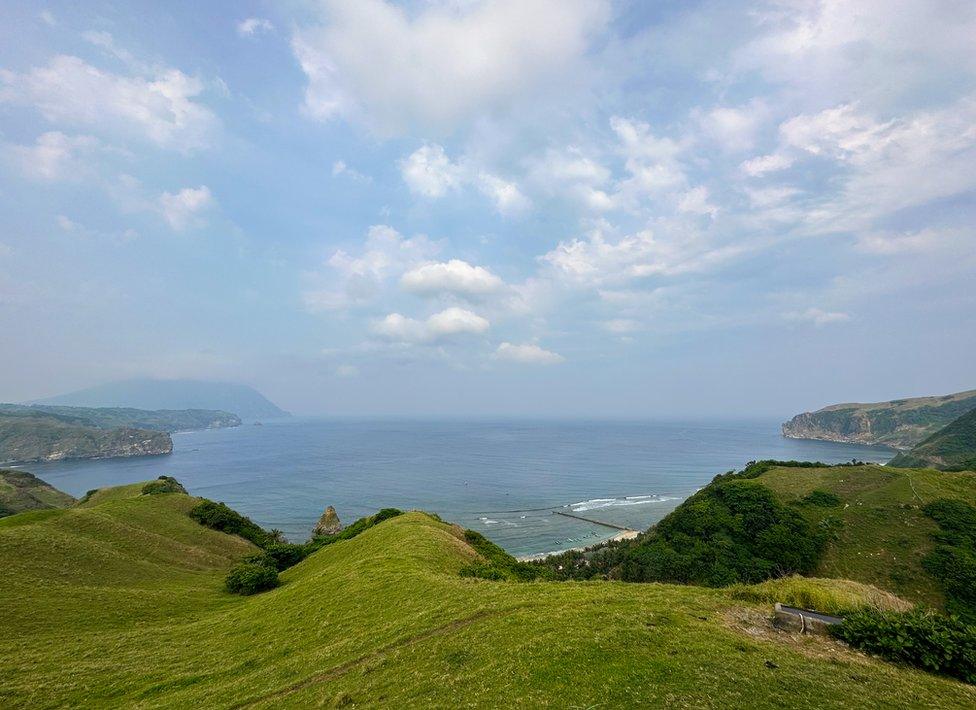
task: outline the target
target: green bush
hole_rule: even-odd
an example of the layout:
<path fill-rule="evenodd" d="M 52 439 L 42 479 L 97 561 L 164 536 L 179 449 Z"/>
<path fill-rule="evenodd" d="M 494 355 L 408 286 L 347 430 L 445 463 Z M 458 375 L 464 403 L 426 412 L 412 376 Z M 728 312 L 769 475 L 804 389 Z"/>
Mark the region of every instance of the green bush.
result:
<path fill-rule="evenodd" d="M 476 577 L 484 579 L 495 580 L 530 581 L 541 578 L 547 578 L 552 577 L 546 568 L 536 565 L 519 561 L 479 533 L 472 530 L 464 530 L 464 538 L 483 559 L 465 566 L 460 571 L 461 576 Z"/>
<path fill-rule="evenodd" d="M 277 587 L 279 583 L 278 571 L 272 566 L 254 561 L 252 557 L 249 561 L 243 561 L 234 566 L 225 579 L 225 586 L 229 592 L 242 595 L 251 595 Z"/>
<path fill-rule="evenodd" d="M 140 492 L 144 495 L 151 495 L 169 493 L 178 493 L 187 494 L 186 490 L 175 478 L 164 475 L 153 481 L 146 483 Z"/>
<path fill-rule="evenodd" d="M 817 489 L 812 491 L 800 501 L 801 504 L 819 507 L 828 508 L 840 507 L 842 501 L 838 496 L 827 491 Z"/>
<path fill-rule="evenodd" d="M 969 683 L 976 683 L 976 628 L 953 616 L 945 616 L 919 609 L 905 613 L 863 610 L 850 613 L 841 624 L 830 627 L 831 633 L 851 646 L 892 661 L 905 663 L 932 672 L 954 677 Z"/>
<path fill-rule="evenodd" d="M 923 512 L 937 522 L 940 529 L 936 537 L 937 545 L 923 560 L 923 566 L 939 583 L 946 597 L 946 609 L 970 623 L 976 623 L 976 508 L 962 501 L 947 499 L 940 499 L 925 505 Z"/>
<path fill-rule="evenodd" d="M 218 531 L 239 536 L 251 542 L 259 547 L 265 548 L 277 541 L 270 534 L 248 518 L 238 513 L 225 504 L 207 500 L 203 500 L 189 512 L 190 517 L 205 526 Z"/>

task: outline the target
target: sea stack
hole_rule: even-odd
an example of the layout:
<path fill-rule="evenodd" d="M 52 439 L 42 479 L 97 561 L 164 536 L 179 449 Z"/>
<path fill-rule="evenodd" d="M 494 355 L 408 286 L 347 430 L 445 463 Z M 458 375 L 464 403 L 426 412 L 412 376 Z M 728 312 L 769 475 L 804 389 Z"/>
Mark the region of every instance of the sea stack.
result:
<path fill-rule="evenodd" d="M 342 526 L 334 507 L 330 505 L 327 507 L 313 530 L 313 536 L 334 535 L 338 533 L 342 530 Z"/>

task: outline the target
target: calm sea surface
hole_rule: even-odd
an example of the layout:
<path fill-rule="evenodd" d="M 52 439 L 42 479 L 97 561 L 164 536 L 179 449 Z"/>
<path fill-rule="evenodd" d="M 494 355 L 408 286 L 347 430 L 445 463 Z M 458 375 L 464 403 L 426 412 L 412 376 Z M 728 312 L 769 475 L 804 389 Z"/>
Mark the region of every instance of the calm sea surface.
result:
<path fill-rule="evenodd" d="M 764 458 L 815 460 L 835 463 L 853 459 L 882 462 L 894 455 L 886 448 L 784 439 L 776 421 L 668 423 L 572 422 L 470 422 L 456 423 L 373 421 L 294 420 L 285 422 L 174 435 L 175 451 L 171 456 L 27 465 L 23 466 L 56 487 L 78 496 L 93 488 L 145 480 L 164 474 L 176 477 L 194 494 L 222 501 L 266 527 L 281 529 L 293 541 L 305 540 L 325 506 L 334 505 L 345 524 L 384 507 L 426 510 L 481 532 L 517 556 L 592 544 L 613 535 L 613 529 L 555 514 L 557 510 L 636 529 L 646 529 L 718 473 L 743 466 L 747 461 Z"/>

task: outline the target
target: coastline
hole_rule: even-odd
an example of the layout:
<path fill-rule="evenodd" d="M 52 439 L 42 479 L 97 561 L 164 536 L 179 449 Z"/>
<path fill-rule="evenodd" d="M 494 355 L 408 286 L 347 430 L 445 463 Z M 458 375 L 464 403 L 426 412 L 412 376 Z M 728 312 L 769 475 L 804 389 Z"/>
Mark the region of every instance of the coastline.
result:
<path fill-rule="evenodd" d="M 605 543 L 632 539 L 636 538 L 640 533 L 636 530 L 624 530 L 601 542 L 591 545 L 537 553 L 530 555 L 517 556 L 516 560 L 525 562 L 538 561 L 557 555 L 572 551 L 582 551 Z"/>

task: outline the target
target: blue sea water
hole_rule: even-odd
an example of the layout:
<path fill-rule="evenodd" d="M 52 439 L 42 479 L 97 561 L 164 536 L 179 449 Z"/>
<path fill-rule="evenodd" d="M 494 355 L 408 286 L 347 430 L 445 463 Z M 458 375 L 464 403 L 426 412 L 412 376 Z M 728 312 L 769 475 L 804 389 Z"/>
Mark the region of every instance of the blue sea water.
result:
<path fill-rule="evenodd" d="M 718 474 L 762 458 L 816 460 L 833 463 L 856 459 L 883 463 L 893 455 L 888 448 L 783 439 L 776 421 L 698 422 L 446 422 L 293 420 L 254 426 L 174 434 L 174 453 L 170 456 L 36 464 L 24 467 L 56 487 L 78 496 L 93 488 L 144 480 L 165 474 L 178 478 L 192 494 L 222 501 L 266 527 L 280 529 L 293 541 L 303 541 L 326 506 L 334 505 L 345 523 L 385 507 L 426 510 L 484 534 L 517 556 L 594 544 L 615 534 L 613 529 L 553 513 L 559 511 L 636 529 L 646 529 Z"/>

